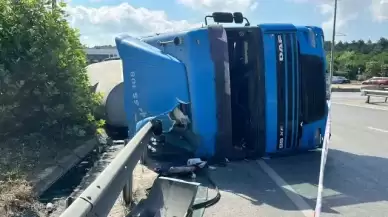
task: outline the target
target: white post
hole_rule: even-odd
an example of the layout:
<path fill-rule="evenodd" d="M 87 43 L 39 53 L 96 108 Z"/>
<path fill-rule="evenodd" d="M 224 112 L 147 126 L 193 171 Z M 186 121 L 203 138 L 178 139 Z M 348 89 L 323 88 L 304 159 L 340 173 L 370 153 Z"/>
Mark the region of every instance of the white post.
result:
<path fill-rule="evenodd" d="M 332 35 L 331 48 L 330 65 L 330 74 L 329 78 L 330 86 L 330 98 L 331 96 L 331 85 L 334 69 L 334 58 L 335 42 L 336 30 L 336 26 L 337 8 L 337 0 L 335 0 L 334 5 L 334 11 L 333 28 Z"/>
<path fill-rule="evenodd" d="M 331 135 L 331 99 L 330 99 L 329 98 L 328 105 L 328 115 L 325 132 L 322 150 L 321 155 L 321 160 L 319 176 L 318 188 L 316 205 L 314 215 L 314 217 L 320 217 L 322 205 L 323 189 L 324 174 L 327 157 L 329 144 Z M 333 74 L 334 64 L 334 47 L 335 43 L 336 27 L 336 22 L 337 4 L 337 0 L 335 0 L 334 5 L 333 31 L 331 47 L 330 73 L 330 85 L 331 83 Z M 331 98 L 331 85 L 330 86 L 330 98 Z"/>

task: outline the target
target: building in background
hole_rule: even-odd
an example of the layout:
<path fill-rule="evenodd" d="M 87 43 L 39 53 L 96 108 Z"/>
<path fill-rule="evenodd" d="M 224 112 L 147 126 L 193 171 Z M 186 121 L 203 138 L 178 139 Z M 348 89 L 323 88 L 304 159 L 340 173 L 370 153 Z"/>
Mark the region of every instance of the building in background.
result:
<path fill-rule="evenodd" d="M 113 48 L 86 48 L 85 51 L 87 55 L 88 61 L 89 64 L 93 63 L 100 62 L 108 58 L 114 58 L 119 57 L 118 53 L 116 48 L 112 47 Z"/>

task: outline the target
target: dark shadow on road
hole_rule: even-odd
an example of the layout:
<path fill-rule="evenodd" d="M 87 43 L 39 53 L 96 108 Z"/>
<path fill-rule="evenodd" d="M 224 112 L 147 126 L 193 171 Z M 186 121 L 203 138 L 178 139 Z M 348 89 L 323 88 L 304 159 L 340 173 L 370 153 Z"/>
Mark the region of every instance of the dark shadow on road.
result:
<path fill-rule="evenodd" d="M 369 102 L 369 104 L 378 106 L 387 107 L 388 107 L 388 102 L 385 102 L 385 99 L 380 99 L 383 101 L 379 102 Z"/>
<path fill-rule="evenodd" d="M 386 182 L 388 175 L 388 159 L 384 158 L 370 156 L 358 155 L 333 149 L 331 149 L 328 156 L 324 183 L 325 191 L 322 211 L 327 213 L 338 214 L 333 208 L 343 206 L 354 205 L 388 200 L 388 182 Z M 255 205 L 267 204 L 282 210 L 295 210 L 297 209 L 282 191 L 266 173 L 265 174 L 255 160 L 250 162 L 241 162 L 231 163 L 226 167 L 212 171 L 211 176 L 221 190 L 235 193 L 239 195 L 243 198 L 248 198 Z M 289 157 L 276 158 L 264 161 L 287 183 L 313 208 L 315 208 L 320 161 L 320 151 L 313 151 L 308 153 Z M 292 192 L 287 192 L 290 194 L 296 194 Z"/>
<path fill-rule="evenodd" d="M 111 154 L 116 150 L 111 148 L 104 148 L 101 152 L 96 148 L 83 159 L 75 166 L 71 169 L 40 196 L 39 200 L 45 203 L 54 201 L 58 199 L 70 196 L 74 197 L 74 198 L 79 196 L 97 177 L 106 167 L 110 163 L 112 159 Z"/>

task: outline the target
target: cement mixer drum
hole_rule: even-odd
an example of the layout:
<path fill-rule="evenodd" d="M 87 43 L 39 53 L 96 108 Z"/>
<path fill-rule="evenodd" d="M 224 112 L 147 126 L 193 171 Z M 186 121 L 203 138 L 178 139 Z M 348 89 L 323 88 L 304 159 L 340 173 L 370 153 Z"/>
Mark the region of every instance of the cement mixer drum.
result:
<path fill-rule="evenodd" d="M 124 88 L 123 77 L 122 64 L 121 60 L 110 60 L 107 61 L 96 63 L 87 66 L 87 72 L 92 89 L 94 91 L 102 94 L 103 98 L 101 103 L 103 107 L 104 114 L 101 114 L 108 124 L 115 127 L 128 127 L 124 106 Z"/>

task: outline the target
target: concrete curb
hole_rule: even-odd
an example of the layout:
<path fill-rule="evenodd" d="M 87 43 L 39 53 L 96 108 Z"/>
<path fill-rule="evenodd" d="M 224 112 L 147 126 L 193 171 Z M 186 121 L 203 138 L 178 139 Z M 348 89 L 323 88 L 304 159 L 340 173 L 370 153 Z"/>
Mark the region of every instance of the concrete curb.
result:
<path fill-rule="evenodd" d="M 360 88 L 332 88 L 332 90 L 331 88 L 332 92 L 360 92 Z"/>
<path fill-rule="evenodd" d="M 68 149 L 63 151 L 68 153 L 67 155 L 60 159 L 56 161 L 56 165 L 48 167 L 34 178 L 31 182 L 33 188 L 34 196 L 38 197 L 45 191 L 49 188 L 65 174 L 72 168 L 77 164 L 89 153 L 96 147 L 99 145 L 98 139 L 94 138 L 87 141 L 82 145 L 73 150 Z"/>

